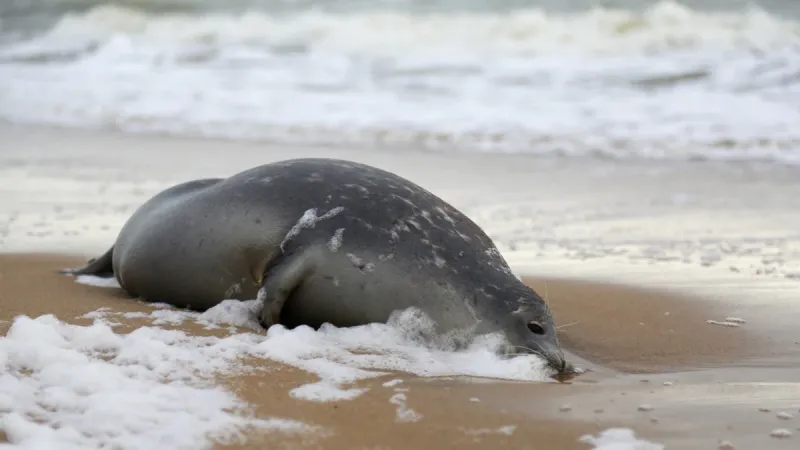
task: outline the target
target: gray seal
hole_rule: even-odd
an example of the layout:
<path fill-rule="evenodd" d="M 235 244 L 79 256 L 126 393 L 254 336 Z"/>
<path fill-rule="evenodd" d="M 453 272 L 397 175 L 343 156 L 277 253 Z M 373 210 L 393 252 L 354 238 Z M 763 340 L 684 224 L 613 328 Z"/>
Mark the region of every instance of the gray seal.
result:
<path fill-rule="evenodd" d="M 161 302 L 202 311 L 228 299 L 257 299 L 263 304 L 259 319 L 265 328 L 278 323 L 291 327 L 302 324 L 317 327 L 326 322 L 341 327 L 388 321 L 395 311 L 417 308 L 436 322 L 435 334 L 475 336 L 502 331 L 510 344 L 501 352 L 509 356 L 534 353 L 544 358 L 555 372 L 562 375 L 572 370 L 560 348 L 551 312 L 543 299 L 514 275 L 491 239 L 468 217 L 432 193 L 402 177 L 374 167 L 343 160 L 313 158 L 289 160 L 262 165 L 224 179 L 199 179 L 168 188 L 144 203 L 123 226 L 114 245 L 105 254 L 79 269 L 64 269 L 62 273 L 114 276 L 128 294 L 152 302 Z"/>

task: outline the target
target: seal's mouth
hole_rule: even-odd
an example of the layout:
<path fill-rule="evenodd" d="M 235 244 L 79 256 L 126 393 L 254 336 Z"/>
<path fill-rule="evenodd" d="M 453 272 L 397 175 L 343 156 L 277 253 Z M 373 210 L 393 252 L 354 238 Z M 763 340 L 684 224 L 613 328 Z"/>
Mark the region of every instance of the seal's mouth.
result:
<path fill-rule="evenodd" d="M 561 383 L 564 383 L 569 381 L 584 373 L 585 371 L 568 363 L 565 361 L 560 369 L 556 369 L 554 374 L 549 377 Z"/>
<path fill-rule="evenodd" d="M 551 371 L 550 379 L 551 378 L 563 383 L 571 380 L 584 372 L 582 370 L 567 362 L 562 352 L 558 351 L 547 354 L 541 355 L 548 362 L 548 367 Z"/>
<path fill-rule="evenodd" d="M 532 349 L 534 353 L 545 360 L 548 368 L 553 374 L 551 377 L 561 382 L 565 382 L 574 378 L 582 372 L 578 371 L 572 364 L 568 363 L 561 349 L 555 344 L 545 341 L 534 342 L 539 348 Z"/>
<path fill-rule="evenodd" d="M 585 371 L 577 367 L 566 361 L 563 354 L 559 351 L 545 352 L 547 351 L 536 351 L 529 348 L 525 349 L 529 351 L 522 352 L 518 351 L 520 347 L 516 347 L 513 351 L 505 351 L 502 356 L 506 358 L 512 358 L 525 355 L 535 355 L 545 360 L 547 365 L 546 369 L 549 373 L 549 377 L 562 383 L 567 382 L 584 373 Z"/>

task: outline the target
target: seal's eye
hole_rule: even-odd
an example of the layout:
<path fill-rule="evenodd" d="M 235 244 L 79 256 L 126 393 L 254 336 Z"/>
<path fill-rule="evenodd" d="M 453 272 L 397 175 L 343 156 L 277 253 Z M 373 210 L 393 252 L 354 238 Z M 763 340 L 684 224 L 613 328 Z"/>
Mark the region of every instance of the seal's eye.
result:
<path fill-rule="evenodd" d="M 538 335 L 542 335 L 546 334 L 544 329 L 540 323 L 533 321 L 535 322 L 529 322 L 527 325 L 528 329 L 533 333 Z"/>

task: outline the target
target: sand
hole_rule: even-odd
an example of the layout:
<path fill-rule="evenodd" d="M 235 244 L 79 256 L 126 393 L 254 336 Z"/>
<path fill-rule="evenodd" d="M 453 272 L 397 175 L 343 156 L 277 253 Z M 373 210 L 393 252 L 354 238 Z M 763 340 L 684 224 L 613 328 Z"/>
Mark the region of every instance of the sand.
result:
<path fill-rule="evenodd" d="M 396 424 L 394 406 L 388 402 L 394 391 L 381 385 L 387 378 L 360 383 L 371 390 L 355 400 L 322 404 L 295 400 L 287 394 L 290 389 L 314 380 L 312 375 L 272 362 L 269 374 L 225 376 L 219 382 L 255 406 L 256 415 L 285 417 L 324 427 L 334 434 L 323 438 L 273 436 L 254 433 L 246 444 L 218 446 L 228 448 L 257 448 L 261 445 L 293 444 L 293 448 L 521 448 L 581 449 L 589 447 L 577 441 L 578 436 L 617 426 L 634 428 L 639 436 L 668 444 L 668 448 L 715 448 L 717 438 L 768 448 L 794 448 L 767 436 L 781 422 L 772 414 L 759 413 L 758 407 L 790 411 L 800 406 L 800 384 L 793 382 L 762 384 L 757 382 L 796 375 L 796 371 L 761 368 L 750 382 L 719 384 L 727 378 L 736 379 L 727 367 L 745 360 L 747 356 L 769 348 L 748 330 L 687 323 L 687 317 L 713 315 L 701 302 L 665 293 L 609 284 L 548 279 L 547 284 L 555 314 L 561 323 L 578 322 L 560 332 L 564 345 L 572 353 L 591 359 L 583 364 L 593 370 L 568 384 L 508 382 L 466 378 L 430 379 L 398 374 L 408 392 L 408 405 L 425 417 L 420 422 Z M 83 285 L 56 273 L 56 269 L 81 264 L 83 257 L 39 254 L 10 254 L 0 256 L 0 300 L 3 306 L 0 320 L 9 321 L 21 313 L 33 317 L 51 313 L 68 322 L 86 325 L 92 321 L 77 317 L 103 307 L 125 312 L 148 311 L 147 305 L 129 297 L 120 290 Z M 132 318 L 124 323 L 123 333 L 150 323 Z M 512 425 L 516 427 L 512 435 L 489 431 Z M 181 326 L 197 334 L 210 332 L 192 324 Z M 654 411 L 638 411 L 642 404 L 653 405 Z M 664 316 L 659 309 L 673 310 L 675 316 Z M 649 332 L 644 332 L 640 321 L 647 320 Z M 10 322 L 0 323 L 0 331 L 5 332 Z M 611 299 L 622 308 L 605 305 Z M 543 281 L 529 281 L 537 288 Z"/>
<path fill-rule="evenodd" d="M 555 417 L 544 420 L 531 420 L 523 411 L 501 412 L 494 407 L 470 402 L 470 398 L 479 395 L 485 399 L 494 395 L 489 391 L 463 389 L 460 383 L 450 382 L 443 388 L 427 383 L 416 384 L 410 377 L 399 376 L 412 384 L 408 405 L 423 414 L 426 419 L 417 423 L 395 425 L 395 406 L 388 402 L 394 391 L 381 386 L 386 378 L 365 384 L 371 388 L 367 394 L 352 401 L 323 404 L 293 400 L 288 394 L 289 389 L 313 380 L 313 376 L 274 362 L 267 377 L 263 374 L 224 377 L 220 382 L 256 406 L 256 415 L 279 416 L 299 420 L 335 431 L 331 437 L 306 443 L 310 448 L 400 448 L 444 448 L 510 445 L 515 448 L 531 448 L 530 443 L 544 438 L 564 449 L 585 447 L 577 444 L 576 436 L 598 429 L 593 422 L 572 422 Z M 19 314 L 34 315 L 53 314 L 75 324 L 89 324 L 92 320 L 76 318 L 104 306 L 127 312 L 147 311 L 146 305 L 126 297 L 123 292 L 74 283 L 72 278 L 56 274 L 56 269 L 80 264 L 84 259 L 69 256 L 16 254 L 0 256 L 0 272 L 4 275 L 0 287 L 0 300 L 3 306 L 1 320 L 9 321 Z M 227 448 L 258 448 L 262 445 L 294 444 L 303 449 L 304 436 L 295 442 L 279 436 L 254 435 L 247 444 L 223 446 Z M 471 436 L 468 430 L 495 429 L 516 424 L 517 430 L 510 436 L 500 433 L 490 433 Z M 130 321 L 128 331 L 145 323 Z M 0 331 L 5 332 L 10 323 L 0 323 Z M 195 327 L 194 333 L 209 333 L 200 327 Z M 367 416 L 370 420 L 369 428 L 363 426 Z"/>
<path fill-rule="evenodd" d="M 800 425 L 800 330 L 795 325 L 799 301 L 796 277 L 798 180 L 785 168 L 629 164 L 618 169 L 612 164 L 471 155 L 458 158 L 420 153 L 382 155 L 355 150 L 337 151 L 336 156 L 379 163 L 427 185 L 485 225 L 524 280 L 548 299 L 560 328 L 560 338 L 571 359 L 591 370 L 568 384 L 508 381 L 463 377 L 425 378 L 400 373 L 356 383 L 369 390 L 353 400 L 321 403 L 298 400 L 288 395 L 291 389 L 315 380 L 313 375 L 276 362 L 251 361 L 269 372 L 220 376 L 218 383 L 252 405 L 255 416 L 294 419 L 326 430 L 323 434 L 290 436 L 252 431 L 245 442 L 221 445 L 217 448 L 475 448 L 588 449 L 578 438 L 612 427 L 629 427 L 640 437 L 673 449 L 715 449 L 723 439 L 739 448 L 796 449 Z M 2 126 L 0 199 L 9 207 L 0 213 L 0 334 L 4 335 L 14 317 L 51 314 L 68 323 L 87 325 L 92 321 L 78 316 L 106 307 L 114 311 L 145 312 L 152 309 L 118 290 L 84 285 L 56 273 L 58 268 L 78 265 L 105 249 L 133 208 L 162 187 L 188 177 L 224 175 L 246 166 L 292 154 L 325 154 L 325 149 L 289 150 L 273 146 Z M 408 406 L 423 416 L 418 422 L 396 423 L 397 407 L 388 400 L 397 393 L 406 394 Z M 731 246 L 732 250 L 709 258 L 709 233 Z M 125 319 L 115 331 L 125 333 L 152 324 L 150 319 Z M 189 322 L 176 327 L 195 335 L 222 333 Z M 706 323 L 732 316 L 747 319 L 739 327 L 729 327 Z M 514 188 L 532 171 L 541 174 L 538 184 Z M 794 431 L 795 436 L 782 440 L 769 435 L 776 427 Z M 402 379 L 401 386 L 382 386 L 388 379 Z M 782 411 L 794 414 L 789 421 L 776 417 Z M 641 258 L 654 248 L 663 249 L 651 258 Z M 520 197 L 508 200 L 514 189 L 523 191 Z M 691 192 L 676 202 L 674 192 Z"/>

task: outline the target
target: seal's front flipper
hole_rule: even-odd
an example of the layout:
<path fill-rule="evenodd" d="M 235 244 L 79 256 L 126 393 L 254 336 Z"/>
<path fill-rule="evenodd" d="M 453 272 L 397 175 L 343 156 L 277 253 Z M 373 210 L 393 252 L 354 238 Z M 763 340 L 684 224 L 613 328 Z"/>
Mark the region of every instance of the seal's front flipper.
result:
<path fill-rule="evenodd" d="M 290 295 L 304 280 L 314 272 L 314 260 L 306 253 L 284 256 L 279 263 L 266 271 L 262 285 L 258 292 L 257 299 L 262 306 L 259 318 L 261 325 L 266 329 L 280 322 L 280 314 L 283 307 Z"/>
<path fill-rule="evenodd" d="M 113 251 L 114 247 L 112 246 L 107 252 L 98 258 L 90 260 L 84 267 L 59 270 L 59 273 L 70 275 L 92 275 L 102 277 L 110 277 L 114 275 L 113 270 Z"/>

